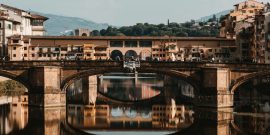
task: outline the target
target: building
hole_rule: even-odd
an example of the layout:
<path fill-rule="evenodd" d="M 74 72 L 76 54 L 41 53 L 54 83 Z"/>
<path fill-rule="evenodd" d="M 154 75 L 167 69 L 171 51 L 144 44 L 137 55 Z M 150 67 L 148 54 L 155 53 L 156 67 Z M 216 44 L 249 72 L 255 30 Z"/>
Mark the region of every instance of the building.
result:
<path fill-rule="evenodd" d="M 131 57 L 138 58 L 142 60 L 166 60 L 189 61 L 207 61 L 212 60 L 222 62 L 235 60 L 236 50 L 235 40 L 231 39 L 212 37 L 146 37 L 130 37 L 125 36 L 97 37 L 69 36 L 10 36 L 8 42 L 10 60 L 14 61 L 23 60 L 73 60 L 77 59 L 92 60 L 106 60 L 110 59 L 115 60 L 118 58 L 122 59 Z"/>
<path fill-rule="evenodd" d="M 239 22 L 248 19 L 246 18 L 251 18 L 253 17 L 262 10 L 263 10 L 265 5 L 264 4 L 259 2 L 255 0 L 246 0 L 246 1 L 239 3 L 233 6 L 236 8 L 230 13 L 230 15 L 233 19 L 235 22 Z"/>
<path fill-rule="evenodd" d="M 270 4 L 268 3 L 265 8 L 265 14 L 264 12 L 265 17 L 264 24 L 264 29 L 265 35 L 264 33 L 265 37 L 265 45 L 266 49 L 265 54 L 265 63 L 270 63 Z"/>
<path fill-rule="evenodd" d="M 48 18 L 39 15 L 28 13 L 30 12 L 26 11 L 13 7 L 7 5 L 1 4 L 0 7 L 0 56 L 6 56 L 8 53 L 7 42 L 7 37 L 14 35 L 44 35 L 45 33 L 44 24 L 43 24 Z"/>
<path fill-rule="evenodd" d="M 235 9 L 223 19 L 220 30 L 220 37 L 231 38 L 236 39 L 236 43 L 238 50 L 238 56 L 236 56 L 239 60 L 244 62 L 265 63 L 270 63 L 270 56 L 268 61 L 269 52 L 267 48 L 267 29 L 266 31 L 267 23 L 266 18 L 269 7 L 269 4 L 265 4 L 258 2 L 255 0 L 246 0 L 246 1 L 239 3 L 235 5 Z"/>
<path fill-rule="evenodd" d="M 91 35 L 91 31 L 89 29 L 79 28 L 80 29 L 75 29 L 74 32 L 75 32 L 75 36 L 90 36 Z"/>

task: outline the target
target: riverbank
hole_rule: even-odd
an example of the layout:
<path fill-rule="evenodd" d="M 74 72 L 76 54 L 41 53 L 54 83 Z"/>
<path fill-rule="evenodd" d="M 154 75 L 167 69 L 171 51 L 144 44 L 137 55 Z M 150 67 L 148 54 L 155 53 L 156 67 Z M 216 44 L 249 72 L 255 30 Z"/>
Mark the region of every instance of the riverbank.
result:
<path fill-rule="evenodd" d="M 19 96 L 24 94 L 27 90 L 25 87 L 25 86 L 18 82 L 13 80 L 6 80 L 1 82 L 0 83 L 0 97 L 3 96 Z"/>

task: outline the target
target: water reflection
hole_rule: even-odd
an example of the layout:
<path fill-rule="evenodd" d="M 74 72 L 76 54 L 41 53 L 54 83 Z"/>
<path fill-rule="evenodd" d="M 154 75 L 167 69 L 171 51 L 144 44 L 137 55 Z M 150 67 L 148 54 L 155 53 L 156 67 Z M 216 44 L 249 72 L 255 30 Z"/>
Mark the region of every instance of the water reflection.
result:
<path fill-rule="evenodd" d="M 160 94 L 163 89 L 164 84 L 163 83 L 163 76 L 158 76 L 155 74 L 131 74 L 115 73 L 111 73 L 109 74 L 105 74 L 99 77 L 100 84 L 99 88 L 99 92 L 100 92 L 113 98 L 116 99 L 124 100 L 129 101 L 134 101 L 148 99 L 156 96 Z"/>
<path fill-rule="evenodd" d="M 259 84 L 241 88 L 238 94 L 235 98 L 244 101 L 254 101 L 259 104 L 247 104 L 243 107 L 219 109 L 199 108 L 182 101 L 195 98 L 193 87 L 183 81 L 167 76 L 161 76 L 154 74 L 139 74 L 138 80 L 134 79 L 134 74 L 106 74 L 104 75 L 90 76 L 79 80 L 70 85 L 67 95 L 69 104 L 65 107 L 55 108 L 40 108 L 28 106 L 28 100 L 27 96 L 23 96 L 12 98 L 6 96 L 4 101 L 2 96 L 0 100 L 0 128 L 0 134 L 45 135 L 70 135 L 81 134 L 84 132 L 95 134 L 127 134 L 132 135 L 143 134 L 167 134 L 171 133 L 185 135 L 241 135 L 245 134 L 270 135 L 270 114 L 266 111 L 269 105 L 269 95 L 267 91 L 268 85 L 263 86 Z M 156 100 L 159 102 L 137 102 L 133 104 L 127 104 L 111 101 L 116 99 L 137 101 L 158 96 L 164 100 Z M 148 92 L 147 96 L 143 96 L 144 91 Z M 259 106 L 257 111 L 251 110 Z M 109 98 L 102 96 L 106 94 Z M 242 100 L 247 97 L 249 100 Z M 151 95 L 153 91 L 157 93 Z"/>
<path fill-rule="evenodd" d="M 73 103 L 94 104 L 98 96 L 104 96 L 110 100 L 125 101 L 138 101 L 147 100 L 159 96 L 174 98 L 185 98 L 190 99 L 195 97 L 194 92 L 194 88 L 189 84 L 179 79 L 174 78 L 169 76 L 152 73 L 140 73 L 136 74 L 132 73 L 107 73 L 107 74 L 85 77 L 75 81 L 69 86 L 67 91 L 68 95 L 68 102 Z"/>
<path fill-rule="evenodd" d="M 75 127 L 83 130 L 89 132 L 97 130 L 105 130 L 112 131 L 119 130 L 123 131 L 136 130 L 151 131 L 155 130 L 160 131 L 167 131 L 167 133 L 175 132 L 183 128 L 189 127 L 193 123 L 194 117 L 194 111 L 188 107 L 186 107 L 183 105 L 174 105 L 176 104 L 168 105 L 154 105 L 151 107 L 129 106 L 117 105 L 102 104 L 98 105 L 68 105 L 68 115 L 67 120 L 71 125 Z"/>
<path fill-rule="evenodd" d="M 24 128 L 25 128 L 28 123 L 28 101 L 27 96 L 21 96 L 17 97 L 12 97 L 14 98 L 8 97 L 1 97 L 3 103 L 4 101 L 8 101 L 12 102 L 8 104 L 4 104 L 0 105 L 0 134 L 13 134 L 13 133 L 23 129 Z"/>
<path fill-rule="evenodd" d="M 259 79 L 254 79 L 249 81 L 245 83 L 236 90 L 234 98 L 235 108 L 236 111 L 247 112 L 266 113 L 270 113 L 270 104 L 270 85 L 269 78 L 257 78 Z"/>

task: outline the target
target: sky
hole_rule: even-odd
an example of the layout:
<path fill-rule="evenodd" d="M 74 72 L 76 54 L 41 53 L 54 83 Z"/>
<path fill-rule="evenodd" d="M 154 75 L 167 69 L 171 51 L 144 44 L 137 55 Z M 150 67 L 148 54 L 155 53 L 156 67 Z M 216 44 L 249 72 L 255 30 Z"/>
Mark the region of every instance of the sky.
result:
<path fill-rule="evenodd" d="M 224 10 L 233 9 L 233 5 L 237 3 L 244 1 L 242 0 L 0 0 L 0 3 L 5 4 L 26 10 L 41 12 L 74 17 L 78 17 L 100 23 L 107 23 L 111 25 L 118 26 L 124 26 L 133 25 L 137 23 L 142 23 L 146 22 L 156 24 L 162 23 L 166 23 L 168 19 L 172 22 L 184 22 L 193 19 L 198 19 L 205 16 L 211 15 Z M 257 0 L 263 2 L 269 2 L 269 0 Z"/>

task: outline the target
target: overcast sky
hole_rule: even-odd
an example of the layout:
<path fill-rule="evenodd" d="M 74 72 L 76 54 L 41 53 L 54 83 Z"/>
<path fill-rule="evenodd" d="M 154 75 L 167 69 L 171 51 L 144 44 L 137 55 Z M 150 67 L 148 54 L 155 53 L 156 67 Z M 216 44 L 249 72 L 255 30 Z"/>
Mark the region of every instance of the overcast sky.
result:
<path fill-rule="evenodd" d="M 159 23 L 166 23 L 168 18 L 172 22 L 184 22 L 191 19 L 198 19 L 201 17 L 206 16 L 225 10 L 233 8 L 233 5 L 239 2 L 241 2 L 244 0 L 0 0 L 0 3 L 6 4 L 20 8 L 26 10 L 36 11 L 46 13 L 50 13 L 60 15 L 68 16 L 79 17 L 101 23 L 110 23 L 108 24 L 119 26 L 136 24 L 138 22 L 146 22 L 158 24 Z M 269 2 L 269 0 L 258 0 L 261 2 Z"/>

